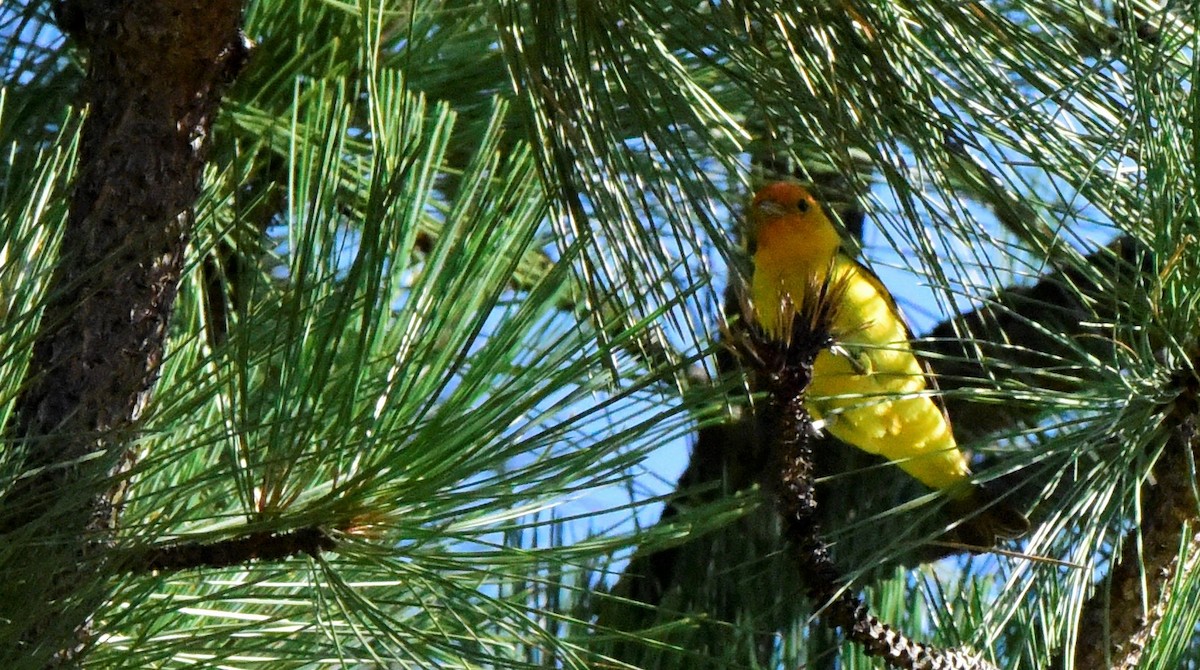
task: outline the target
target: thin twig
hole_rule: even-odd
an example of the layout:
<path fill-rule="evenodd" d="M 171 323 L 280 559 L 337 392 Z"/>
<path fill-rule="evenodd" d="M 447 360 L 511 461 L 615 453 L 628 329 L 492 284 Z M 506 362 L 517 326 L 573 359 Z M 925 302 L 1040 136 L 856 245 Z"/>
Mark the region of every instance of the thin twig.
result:
<path fill-rule="evenodd" d="M 130 558 L 126 564 L 135 572 L 179 571 L 191 569 L 228 567 L 254 561 L 277 561 L 304 554 L 316 559 L 322 551 L 331 551 L 337 547 L 337 543 L 322 527 L 310 526 L 290 531 L 260 531 L 212 542 L 188 542 L 146 550 Z"/>

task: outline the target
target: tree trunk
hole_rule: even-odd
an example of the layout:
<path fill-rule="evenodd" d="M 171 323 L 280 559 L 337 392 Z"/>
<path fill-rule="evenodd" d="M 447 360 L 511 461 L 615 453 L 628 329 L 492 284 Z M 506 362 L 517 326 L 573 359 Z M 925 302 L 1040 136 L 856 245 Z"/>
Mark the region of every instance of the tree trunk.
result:
<path fill-rule="evenodd" d="M 92 614 L 107 590 L 105 552 L 118 515 L 121 494 L 132 459 L 129 445 L 158 374 L 189 233 L 212 123 L 222 92 L 245 60 L 248 48 L 239 31 L 242 4 L 237 0 L 133 2 L 110 0 L 69 0 L 56 6 L 60 27 L 83 47 L 88 72 L 79 103 L 88 109 L 81 136 L 78 170 L 56 264 L 27 375 L 8 430 L 23 463 L 23 476 L 5 495 L 0 512 L 6 574 L 0 600 L 0 619 L 11 623 L 0 638 L 2 667 L 33 667 L 74 660 L 89 642 Z"/>

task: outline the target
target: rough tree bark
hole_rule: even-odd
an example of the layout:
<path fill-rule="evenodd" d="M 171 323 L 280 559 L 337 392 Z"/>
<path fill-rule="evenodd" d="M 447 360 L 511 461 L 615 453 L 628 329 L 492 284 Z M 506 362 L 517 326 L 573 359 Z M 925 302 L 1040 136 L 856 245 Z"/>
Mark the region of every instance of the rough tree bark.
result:
<path fill-rule="evenodd" d="M 1110 668 L 1114 670 L 1132 670 L 1137 667 L 1147 645 L 1158 632 L 1172 595 L 1172 583 L 1197 569 L 1196 551 L 1200 546 L 1200 535 L 1195 531 L 1200 520 L 1195 493 L 1195 465 L 1200 457 L 1200 379 L 1189 369 L 1175 375 L 1179 394 L 1166 421 L 1168 436 L 1164 451 L 1154 466 L 1151 479 L 1141 487 L 1141 524 L 1124 537 L 1124 545 L 1112 568 L 1082 609 L 1074 654 L 1074 668 Z M 1180 565 L 1180 546 L 1187 544 L 1190 559 Z M 1066 667 L 1061 657 L 1052 667 Z"/>
<path fill-rule="evenodd" d="M 7 572 L 0 595 L 0 666 L 29 667 L 75 660 L 88 643 L 91 615 L 105 593 L 105 550 L 118 515 L 123 476 L 130 466 L 129 444 L 159 371 L 172 305 L 176 294 L 210 132 L 223 90 L 244 63 L 249 48 L 240 31 L 241 0 L 167 0 L 133 3 L 116 0 L 67 0 L 54 7 L 61 27 L 83 49 L 88 74 L 78 102 L 88 110 L 80 141 L 78 170 L 57 263 L 23 389 L 7 429 L 23 461 L 21 476 L 0 501 L 0 532 Z"/>

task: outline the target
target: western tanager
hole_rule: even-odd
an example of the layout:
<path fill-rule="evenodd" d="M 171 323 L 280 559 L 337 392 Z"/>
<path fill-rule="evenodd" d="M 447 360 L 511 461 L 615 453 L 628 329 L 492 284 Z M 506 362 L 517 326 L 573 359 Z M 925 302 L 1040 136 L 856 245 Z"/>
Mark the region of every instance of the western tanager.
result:
<path fill-rule="evenodd" d="M 754 269 L 750 294 L 752 305 L 751 316 L 772 340 L 788 338 L 793 314 L 813 298 L 814 291 L 823 287 L 835 301 L 830 326 L 833 346 L 818 353 L 805 403 L 813 417 L 824 421 L 825 429 L 841 441 L 890 460 L 926 486 L 945 491 L 955 502 L 987 508 L 976 516 L 966 537 L 990 544 L 997 537 L 1018 537 L 1028 526 L 1023 516 L 995 502 L 987 503 L 978 488 L 971 483 L 968 462 L 956 443 L 947 414 L 933 396 L 932 377 L 912 351 L 910 333 L 891 295 L 876 276 L 843 251 L 840 233 L 806 189 L 793 182 L 769 183 L 755 194 L 749 215 Z"/>

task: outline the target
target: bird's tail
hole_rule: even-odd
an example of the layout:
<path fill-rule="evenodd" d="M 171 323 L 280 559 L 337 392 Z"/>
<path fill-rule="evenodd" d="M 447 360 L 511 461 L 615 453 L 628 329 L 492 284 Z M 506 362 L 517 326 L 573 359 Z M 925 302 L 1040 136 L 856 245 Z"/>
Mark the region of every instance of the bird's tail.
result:
<path fill-rule="evenodd" d="M 1026 534 L 1030 528 L 1030 523 L 1024 515 L 1009 503 L 984 486 L 976 486 L 965 496 L 950 500 L 949 508 L 954 517 L 962 520 L 954 529 L 953 534 L 958 541 L 988 550 L 993 547 L 1001 540 L 1018 538 Z"/>

